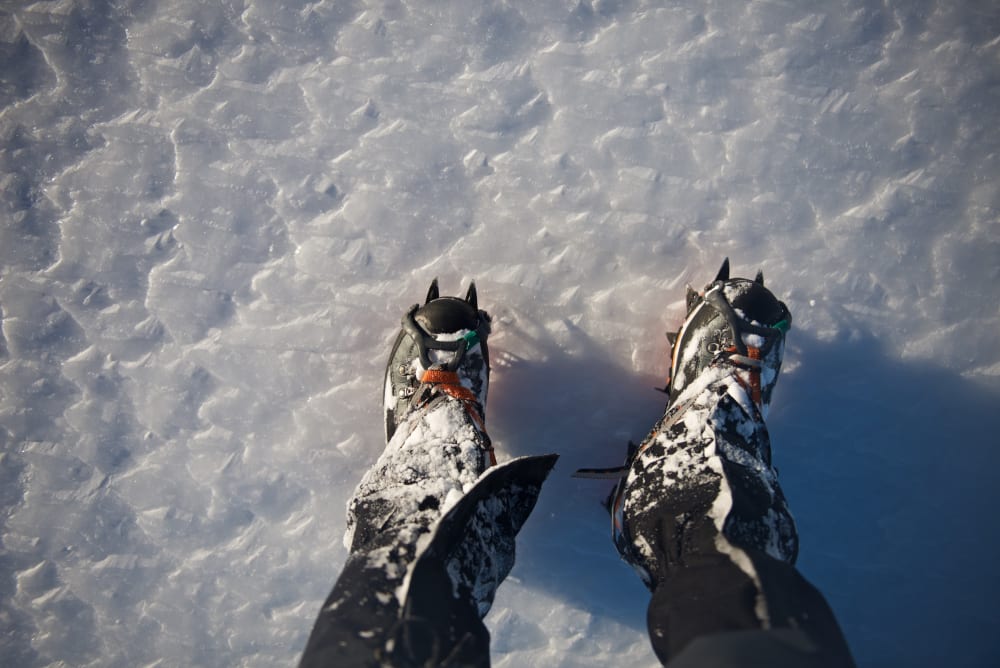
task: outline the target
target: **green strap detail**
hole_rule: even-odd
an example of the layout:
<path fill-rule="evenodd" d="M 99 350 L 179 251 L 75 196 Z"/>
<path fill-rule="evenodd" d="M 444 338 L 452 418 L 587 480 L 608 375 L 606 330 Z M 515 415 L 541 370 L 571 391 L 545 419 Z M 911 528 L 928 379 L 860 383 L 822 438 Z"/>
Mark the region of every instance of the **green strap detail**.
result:
<path fill-rule="evenodd" d="M 475 344 L 479 342 L 479 338 L 477 332 L 473 330 L 466 333 L 462 338 L 467 344 L 467 349 L 471 349 Z"/>

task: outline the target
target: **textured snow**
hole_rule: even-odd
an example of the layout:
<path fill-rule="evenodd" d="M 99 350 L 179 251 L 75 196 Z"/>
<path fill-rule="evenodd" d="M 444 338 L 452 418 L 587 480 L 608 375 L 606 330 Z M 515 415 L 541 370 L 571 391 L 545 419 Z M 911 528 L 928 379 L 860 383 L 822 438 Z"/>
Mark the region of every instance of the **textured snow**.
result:
<path fill-rule="evenodd" d="M 614 465 L 661 414 L 668 342 L 683 314 L 685 282 L 704 286 L 727 254 L 738 277 L 758 269 L 795 316 L 769 421 L 776 465 L 801 534 L 801 570 L 826 593 L 862 666 L 980 666 L 1000 663 L 995 631 L 1000 529 L 996 526 L 1000 377 L 1000 133 L 1000 10 L 993 1 L 827 0 L 795 4 L 765 0 L 501 2 L 174 0 L 41 0 L 0 7 L 0 621 L 0 653 L 8 666 L 285 665 L 294 662 L 342 563 L 346 498 L 382 451 L 381 389 L 385 360 L 402 314 L 439 275 L 444 293 L 456 294 L 476 278 L 481 305 L 495 315 L 490 347 L 494 368 L 487 421 L 500 458 L 553 451 L 563 454 L 518 542 L 518 562 L 488 616 L 497 667 L 656 665 L 643 630 L 647 591 L 612 549 L 600 483 L 567 478 L 577 466 Z"/>

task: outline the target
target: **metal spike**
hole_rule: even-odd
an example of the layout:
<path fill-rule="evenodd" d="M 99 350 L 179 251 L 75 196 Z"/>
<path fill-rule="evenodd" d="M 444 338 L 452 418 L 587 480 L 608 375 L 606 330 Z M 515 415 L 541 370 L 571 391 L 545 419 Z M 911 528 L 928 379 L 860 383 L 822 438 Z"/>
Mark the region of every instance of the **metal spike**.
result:
<path fill-rule="evenodd" d="M 764 277 L 762 269 L 759 269 L 755 278 L 755 282 L 761 285 L 762 287 L 764 284 Z"/>
<path fill-rule="evenodd" d="M 476 289 L 474 281 L 471 281 L 465 298 L 465 301 L 471 305 L 473 309 L 478 310 L 478 302 Z"/>
<path fill-rule="evenodd" d="M 690 285 L 686 285 L 686 306 L 688 313 L 695 306 L 700 298 L 700 295 Z"/>
<path fill-rule="evenodd" d="M 666 337 L 671 346 L 674 346 L 678 337 L 678 332 L 667 332 Z"/>
<path fill-rule="evenodd" d="M 729 280 L 730 274 L 730 270 L 729 259 L 730 258 L 726 257 L 723 262 L 715 279 L 715 281 L 725 281 Z"/>
<path fill-rule="evenodd" d="M 627 446 L 627 456 L 631 459 L 635 454 L 640 446 L 631 440 L 629 440 Z"/>
<path fill-rule="evenodd" d="M 439 292 L 438 279 L 435 277 L 432 281 L 426 297 L 425 304 L 431 301 L 439 298 Z"/>

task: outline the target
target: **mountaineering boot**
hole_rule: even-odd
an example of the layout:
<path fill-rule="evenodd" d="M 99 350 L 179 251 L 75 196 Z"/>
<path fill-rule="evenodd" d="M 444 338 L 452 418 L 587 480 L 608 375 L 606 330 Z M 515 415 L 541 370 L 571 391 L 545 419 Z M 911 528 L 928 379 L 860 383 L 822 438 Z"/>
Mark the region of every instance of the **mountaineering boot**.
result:
<path fill-rule="evenodd" d="M 735 658 L 750 648 L 736 632 L 751 632 L 752 640 L 771 648 L 758 665 L 849 666 L 853 663 L 836 621 L 821 595 L 794 568 L 799 538 L 771 461 L 771 444 L 764 420 L 781 365 L 785 335 L 792 321 L 788 308 L 765 287 L 762 273 L 754 279 L 730 278 L 728 258 L 713 281 L 700 293 L 688 287 L 687 316 L 673 340 L 665 413 L 639 446 L 631 446 L 623 473 L 609 500 L 613 541 L 623 559 L 633 567 L 653 594 L 646 617 L 656 655 L 664 662 L 686 651 L 693 665 L 742 665 L 708 662 L 715 652 L 731 651 Z M 708 645 L 693 642 L 707 636 L 712 639 Z M 710 654 L 697 654 L 707 646 Z"/>
<path fill-rule="evenodd" d="M 672 336 L 671 368 L 667 389 L 670 403 L 674 403 L 678 397 L 690 384 L 703 377 L 707 368 L 713 366 L 727 366 L 736 371 L 742 382 L 749 384 L 752 398 L 765 417 L 781 365 L 785 334 L 791 326 L 791 315 L 785 304 L 777 299 L 764 285 L 763 273 L 759 272 L 754 280 L 740 278 L 730 279 L 727 258 L 713 281 L 701 294 L 687 287 L 687 317 L 678 332 Z"/>
<path fill-rule="evenodd" d="M 386 443 L 383 453 L 363 477 L 349 502 L 344 543 L 350 552 L 345 567 L 322 609 L 302 659 L 302 666 L 339 665 L 384 666 L 485 666 L 489 664 L 489 634 L 481 620 L 489 610 L 497 588 L 514 564 L 514 538 L 533 508 L 543 481 L 557 458 L 553 455 L 520 458 L 497 465 L 485 426 L 485 409 L 489 377 L 487 338 L 490 331 L 490 315 L 478 308 L 476 288 L 471 284 L 464 299 L 440 296 L 436 278 L 423 305 L 416 304 L 405 313 L 386 367 L 383 390 Z"/>
<path fill-rule="evenodd" d="M 487 312 L 479 309 L 475 284 L 471 283 L 464 299 L 440 296 L 436 278 L 431 284 L 424 305 L 414 304 L 403 316 L 401 329 L 392 348 L 384 379 L 384 409 L 386 442 L 390 440 L 413 404 L 419 404 L 424 397 L 414 398 L 421 383 L 465 388 L 471 393 L 482 415 L 486 403 L 490 370 L 487 343 L 491 320 Z M 432 369 L 436 372 L 428 376 L 426 372 Z"/>

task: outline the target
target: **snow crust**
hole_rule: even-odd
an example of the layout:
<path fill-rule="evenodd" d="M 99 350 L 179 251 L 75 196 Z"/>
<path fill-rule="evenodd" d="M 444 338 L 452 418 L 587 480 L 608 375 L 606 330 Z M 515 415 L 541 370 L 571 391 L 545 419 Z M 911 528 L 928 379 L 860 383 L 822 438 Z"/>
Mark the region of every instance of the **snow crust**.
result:
<path fill-rule="evenodd" d="M 383 448 L 379 383 L 400 316 L 436 276 L 452 295 L 476 278 L 481 305 L 494 315 L 489 427 L 500 458 L 553 451 L 563 454 L 518 542 L 518 562 L 488 616 L 496 667 L 656 665 L 645 636 L 645 587 L 614 553 L 597 483 L 567 478 L 577 466 L 614 465 L 661 414 L 668 342 L 684 315 L 683 284 L 704 285 L 728 254 L 738 276 L 758 269 L 795 316 L 769 421 L 777 466 L 803 541 L 799 567 L 829 598 L 861 665 L 980 666 L 1000 663 L 995 627 L 1000 532 L 987 509 L 996 508 L 1000 385 L 1000 136 L 997 131 L 1000 9 L 992 2 L 830 0 L 782 4 L 764 0 L 505 2 L 320 1 L 307 3 L 41 0 L 0 6 L 0 620 L 0 657 L 15 666 L 269 666 L 293 664 L 342 563 L 346 500 Z"/>

